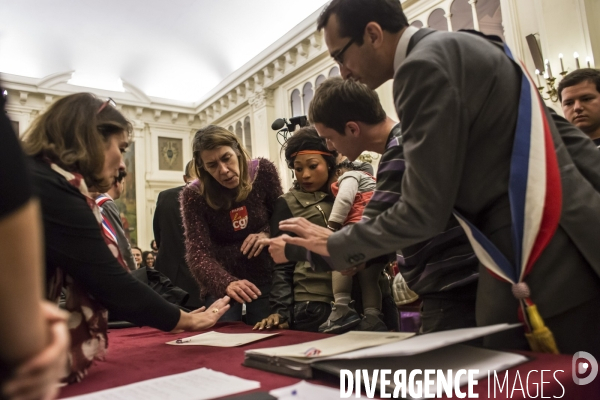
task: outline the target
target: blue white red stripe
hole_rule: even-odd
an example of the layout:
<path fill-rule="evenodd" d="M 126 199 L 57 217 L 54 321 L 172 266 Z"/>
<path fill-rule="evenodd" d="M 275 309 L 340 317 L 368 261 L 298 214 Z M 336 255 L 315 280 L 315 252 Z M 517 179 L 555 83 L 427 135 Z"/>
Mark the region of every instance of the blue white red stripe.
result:
<path fill-rule="evenodd" d="M 560 218 L 562 193 L 559 168 L 552 137 L 545 111 L 545 107 L 532 80 L 523 67 L 519 65 L 523 71 L 517 123 L 510 166 L 509 195 L 511 209 L 513 246 L 515 255 L 513 262 L 507 259 L 487 237 L 455 210 L 455 215 L 464 229 L 480 262 L 495 275 L 514 284 L 523 281 L 556 231 Z M 513 60 L 510 50 L 505 46 L 505 53 Z"/>

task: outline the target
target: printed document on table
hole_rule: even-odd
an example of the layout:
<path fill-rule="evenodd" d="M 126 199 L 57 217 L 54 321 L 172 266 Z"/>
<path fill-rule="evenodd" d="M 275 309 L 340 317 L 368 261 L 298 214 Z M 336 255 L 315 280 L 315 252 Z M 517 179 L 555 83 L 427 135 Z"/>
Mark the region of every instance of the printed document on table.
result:
<path fill-rule="evenodd" d="M 260 382 L 243 379 L 205 368 L 201 368 L 184 373 L 157 378 L 83 395 L 67 398 L 71 400 L 198 400 L 218 398 L 260 388 Z"/>
<path fill-rule="evenodd" d="M 166 344 L 173 345 L 195 345 L 221 347 L 234 347 L 261 340 L 279 334 L 277 333 L 268 334 L 254 333 L 242 333 L 238 334 L 222 333 L 212 331 L 210 332 L 166 342 Z"/>
<path fill-rule="evenodd" d="M 396 342 L 406 339 L 414 335 L 414 333 L 398 332 L 365 332 L 351 331 L 344 334 L 318 340 L 292 345 L 259 349 L 247 350 L 246 353 L 251 353 L 269 356 L 286 357 L 313 358 L 324 357 L 370 347 Z"/>
<path fill-rule="evenodd" d="M 293 385 L 276 389 L 270 391 L 269 394 L 275 397 L 279 400 L 329 400 L 340 399 L 340 389 L 317 385 L 316 385 L 303 380 Z M 353 393 L 352 398 L 364 398 L 362 397 L 356 397 Z"/>
<path fill-rule="evenodd" d="M 390 343 L 375 347 L 365 348 L 354 351 L 333 355 L 326 359 L 352 359 L 405 356 L 423 353 L 440 348 L 451 345 L 464 342 L 498 332 L 518 327 L 522 324 L 512 324 L 504 323 L 489 326 L 466 328 L 435 332 L 416 336 L 407 341 Z"/>

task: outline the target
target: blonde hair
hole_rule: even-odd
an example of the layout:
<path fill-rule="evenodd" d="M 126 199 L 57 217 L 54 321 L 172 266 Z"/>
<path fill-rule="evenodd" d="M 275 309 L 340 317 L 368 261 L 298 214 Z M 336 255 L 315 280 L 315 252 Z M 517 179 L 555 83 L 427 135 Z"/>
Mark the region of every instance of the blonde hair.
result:
<path fill-rule="evenodd" d="M 87 186 L 102 193 L 108 190 L 112 185 L 113 181 L 109 181 L 102 175 L 105 159 L 105 145 L 110 136 L 124 132 L 128 135 L 132 132 L 132 126 L 129 122 L 118 110 L 107 104 L 103 107 L 104 102 L 89 93 L 78 93 L 61 98 L 49 107 L 47 111 L 40 115 L 26 132 L 22 143 L 24 151 L 27 155 L 38 157 L 45 157 L 67 171 L 79 173 L 83 176 Z"/>
<path fill-rule="evenodd" d="M 197 131 L 193 141 L 193 153 L 194 169 L 201 183 L 201 193 L 205 198 L 209 206 L 216 210 L 231 209 L 233 201 L 238 202 L 244 201 L 248 196 L 252 189 L 252 184 L 249 174 L 248 162 L 250 157 L 245 149 L 234 134 L 222 127 L 214 125 L 210 125 Z M 205 150 L 212 150 L 223 146 L 228 146 L 232 148 L 238 157 L 240 173 L 240 180 L 235 197 L 233 199 L 227 196 L 223 186 L 216 181 L 204 168 L 200 153 Z"/>

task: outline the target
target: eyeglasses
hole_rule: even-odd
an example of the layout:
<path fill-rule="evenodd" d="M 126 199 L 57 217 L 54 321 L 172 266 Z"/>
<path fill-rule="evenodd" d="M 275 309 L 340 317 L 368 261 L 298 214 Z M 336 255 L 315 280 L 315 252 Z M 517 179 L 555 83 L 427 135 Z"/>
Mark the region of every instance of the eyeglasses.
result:
<path fill-rule="evenodd" d="M 116 103 L 113 99 L 109 97 L 100 107 L 98 110 L 97 114 L 99 114 L 102 110 L 106 108 L 107 105 L 111 105 L 112 107 L 116 107 Z"/>
<path fill-rule="evenodd" d="M 340 66 L 343 66 L 343 55 L 348 48 L 356 41 L 352 38 L 343 48 L 334 55 L 332 57 L 336 63 L 337 62 Z"/>

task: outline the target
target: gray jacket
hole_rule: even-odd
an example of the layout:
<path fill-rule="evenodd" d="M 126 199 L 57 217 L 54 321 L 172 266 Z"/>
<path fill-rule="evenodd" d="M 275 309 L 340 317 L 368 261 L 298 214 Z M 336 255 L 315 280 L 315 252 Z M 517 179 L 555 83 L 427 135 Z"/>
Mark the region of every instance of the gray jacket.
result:
<path fill-rule="evenodd" d="M 478 36 L 466 33 L 446 33 L 422 29 L 413 36 L 409 44 L 407 57 L 396 71 L 394 79 L 394 96 L 396 108 L 402 125 L 404 149 L 407 166 L 402 185 L 402 198 L 391 208 L 378 217 L 345 229 L 331 236 L 328 242 L 328 248 L 336 268 L 341 269 L 430 238 L 443 230 L 454 208 L 479 228 L 510 261 L 514 259 L 511 241 L 511 222 L 508 189 L 509 166 L 515 129 L 520 88 L 521 72 L 499 47 Z M 592 142 L 582 133 L 562 118 L 547 111 L 560 167 L 563 194 L 561 219 L 556 233 L 525 281 L 530 285 L 533 300 L 544 318 L 556 316 L 600 296 L 600 252 L 597 242 L 600 232 L 600 154 Z M 511 293 L 510 285 L 497 280 L 481 269 L 478 293 L 477 318 L 480 325 L 502 322 L 516 322 L 518 304 Z"/>

